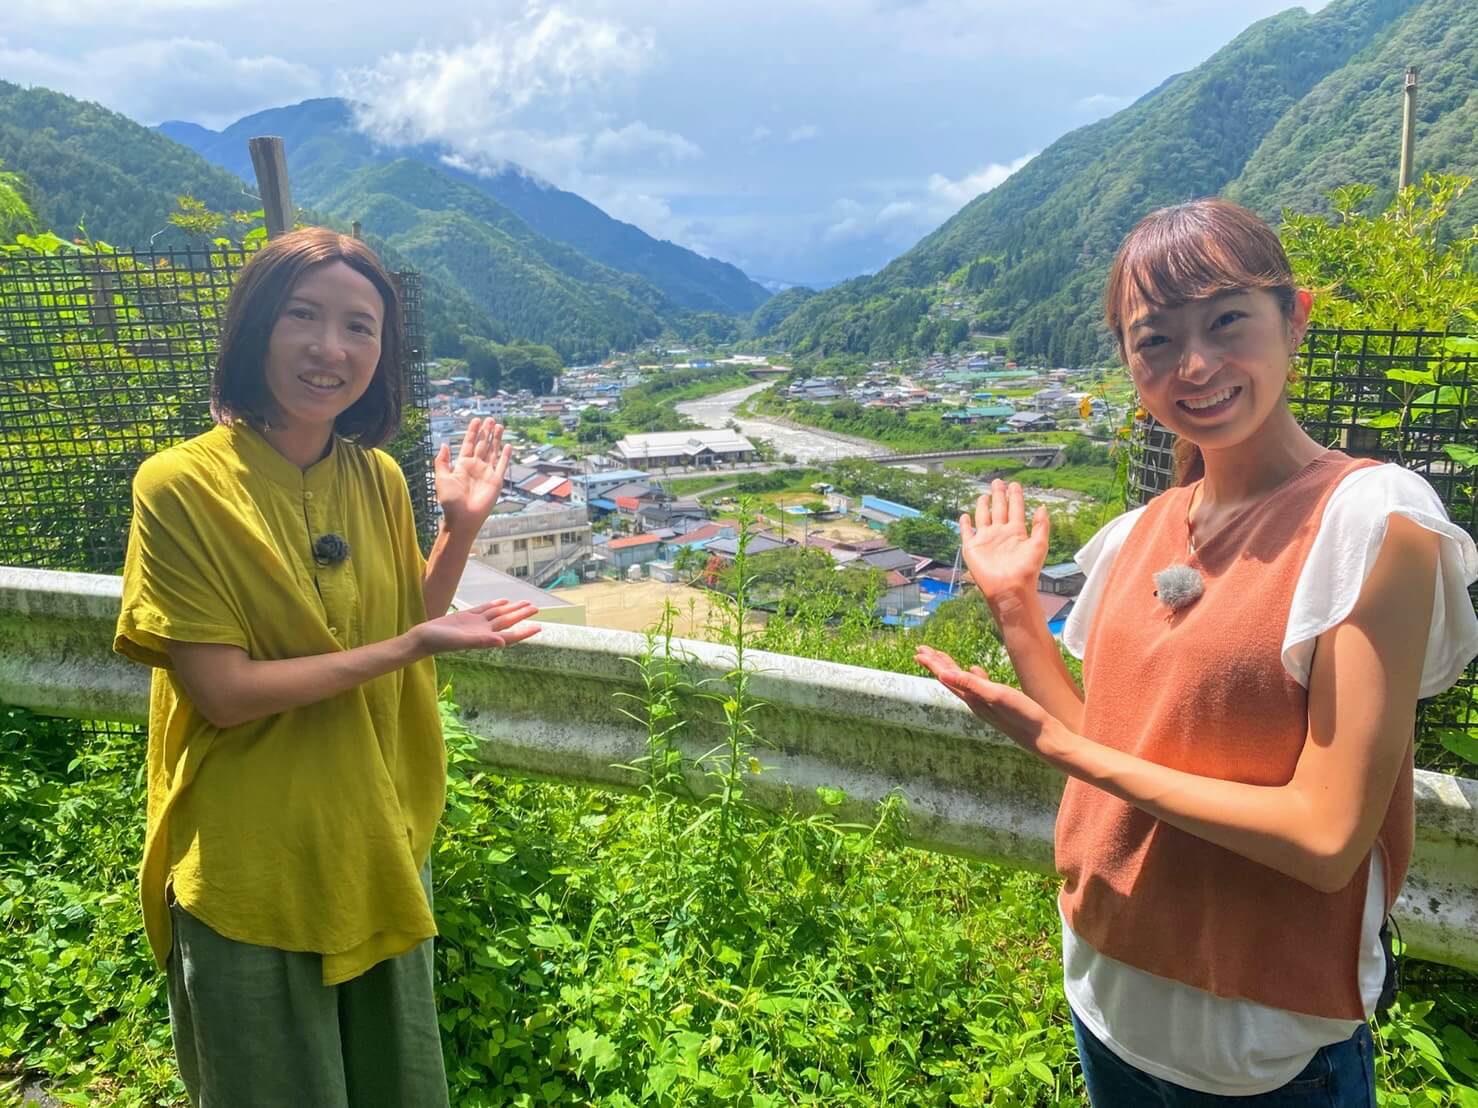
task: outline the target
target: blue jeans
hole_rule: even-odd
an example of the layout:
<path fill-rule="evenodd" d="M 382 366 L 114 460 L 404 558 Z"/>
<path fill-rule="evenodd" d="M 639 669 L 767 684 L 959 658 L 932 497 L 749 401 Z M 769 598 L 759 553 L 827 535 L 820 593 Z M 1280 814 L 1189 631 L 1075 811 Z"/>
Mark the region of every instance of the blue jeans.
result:
<path fill-rule="evenodd" d="M 1285 1086 L 1263 1094 L 1241 1097 L 1220 1096 L 1198 1092 L 1149 1075 L 1116 1057 L 1073 1014 L 1073 1024 L 1085 1082 L 1093 1108 L 1211 1108 L 1215 1106 L 1236 1106 L 1264 1108 L 1376 1108 L 1372 1041 L 1369 1025 L 1361 1024 L 1349 1040 L 1321 1048 L 1306 1067 Z"/>

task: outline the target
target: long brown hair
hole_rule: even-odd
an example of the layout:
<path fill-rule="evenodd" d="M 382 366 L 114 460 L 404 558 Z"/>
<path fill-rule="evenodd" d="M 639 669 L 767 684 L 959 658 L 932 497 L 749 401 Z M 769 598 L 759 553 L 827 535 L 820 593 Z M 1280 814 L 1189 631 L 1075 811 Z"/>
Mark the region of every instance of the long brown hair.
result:
<path fill-rule="evenodd" d="M 270 335 L 294 287 L 312 268 L 341 261 L 369 280 L 380 294 L 384 308 L 379 361 L 367 391 L 336 419 L 334 432 L 367 447 L 379 446 L 393 436 L 400 425 L 404 396 L 400 299 L 393 281 L 374 252 L 358 240 L 323 228 L 306 228 L 277 237 L 255 253 L 239 273 L 229 298 L 212 382 L 211 411 L 217 422 L 241 420 L 260 429 L 266 422 L 272 400 L 264 377 Z"/>
<path fill-rule="evenodd" d="M 1290 265 L 1276 232 L 1256 214 L 1225 199 L 1207 198 L 1159 209 L 1142 218 L 1124 238 L 1109 272 L 1104 301 L 1105 320 L 1118 345 L 1121 360 L 1128 365 L 1123 314 L 1131 288 L 1146 305 L 1164 310 L 1233 290 L 1262 289 L 1273 295 L 1287 320 L 1293 316 L 1297 290 Z M 1177 484 L 1186 484 L 1205 475 L 1199 446 L 1178 438 L 1174 448 Z"/>

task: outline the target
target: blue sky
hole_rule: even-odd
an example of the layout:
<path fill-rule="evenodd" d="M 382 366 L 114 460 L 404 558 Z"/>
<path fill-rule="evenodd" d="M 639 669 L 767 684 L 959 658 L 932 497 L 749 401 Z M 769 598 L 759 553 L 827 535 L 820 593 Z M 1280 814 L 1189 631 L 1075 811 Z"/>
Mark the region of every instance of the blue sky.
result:
<path fill-rule="evenodd" d="M 738 264 L 754 276 L 791 282 L 826 283 L 878 268 L 1062 134 L 1119 109 L 1175 72 L 1193 67 L 1256 20 L 1291 6 L 1286 0 L 1037 0 L 752 0 L 744 6 L 712 0 L 571 0 L 566 4 L 454 0 L 360 0 L 353 6 L 319 0 L 4 0 L 0 20 L 0 77 L 93 99 L 148 124 L 179 117 L 219 127 L 253 111 L 320 95 L 352 95 L 368 104 L 362 124 L 380 137 L 448 142 L 472 167 L 513 161 L 654 234 Z"/>

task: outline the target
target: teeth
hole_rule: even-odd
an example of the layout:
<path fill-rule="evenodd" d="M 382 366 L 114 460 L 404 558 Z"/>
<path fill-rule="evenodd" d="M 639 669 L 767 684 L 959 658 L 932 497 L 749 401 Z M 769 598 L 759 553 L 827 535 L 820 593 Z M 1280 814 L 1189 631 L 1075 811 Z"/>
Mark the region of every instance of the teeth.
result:
<path fill-rule="evenodd" d="M 311 385 L 322 388 L 331 388 L 339 386 L 341 382 L 338 378 L 327 375 L 307 375 L 301 378 Z"/>
<path fill-rule="evenodd" d="M 1210 396 L 1193 400 L 1182 401 L 1185 407 L 1195 410 L 1205 409 L 1223 402 L 1231 397 L 1235 390 L 1230 387 Z"/>

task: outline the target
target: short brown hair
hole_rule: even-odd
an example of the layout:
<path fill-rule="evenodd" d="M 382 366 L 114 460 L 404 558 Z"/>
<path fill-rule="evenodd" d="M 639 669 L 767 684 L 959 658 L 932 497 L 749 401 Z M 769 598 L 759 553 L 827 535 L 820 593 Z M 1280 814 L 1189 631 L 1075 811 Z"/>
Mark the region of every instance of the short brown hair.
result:
<path fill-rule="evenodd" d="M 335 420 L 335 432 L 368 448 L 380 445 L 393 436 L 400 424 L 404 395 L 400 301 L 394 281 L 373 251 L 356 239 L 324 228 L 304 228 L 278 237 L 257 251 L 239 273 L 228 301 L 212 383 L 211 412 L 218 423 L 240 419 L 259 428 L 265 424 L 271 400 L 264 375 L 270 336 L 292 291 L 308 272 L 324 264 L 341 261 L 368 279 L 380 294 L 384 308 L 379 361 L 367 391 Z"/>
<path fill-rule="evenodd" d="M 1206 198 L 1156 210 L 1139 221 L 1123 240 L 1110 270 L 1104 300 L 1105 320 L 1123 355 L 1125 351 L 1123 309 L 1131 286 L 1150 307 L 1171 308 L 1233 290 L 1262 289 L 1274 295 L 1287 318 L 1292 316 L 1296 290 L 1291 268 L 1278 236 L 1263 219 L 1240 205 L 1218 198 Z"/>
<path fill-rule="evenodd" d="M 1110 270 L 1104 297 L 1105 321 L 1118 346 L 1121 359 L 1128 365 L 1123 312 L 1131 286 L 1148 306 L 1160 309 L 1172 308 L 1234 290 L 1263 289 L 1275 297 L 1286 320 L 1292 317 L 1297 291 L 1290 264 L 1278 236 L 1266 222 L 1250 210 L 1221 198 L 1205 198 L 1155 210 L 1137 222 L 1122 242 Z M 1204 475 L 1204 463 L 1198 446 L 1179 438 L 1174 445 L 1175 481 L 1184 485 Z"/>

